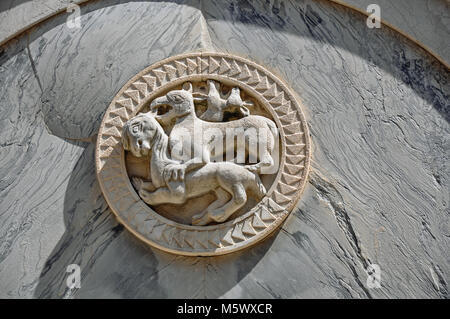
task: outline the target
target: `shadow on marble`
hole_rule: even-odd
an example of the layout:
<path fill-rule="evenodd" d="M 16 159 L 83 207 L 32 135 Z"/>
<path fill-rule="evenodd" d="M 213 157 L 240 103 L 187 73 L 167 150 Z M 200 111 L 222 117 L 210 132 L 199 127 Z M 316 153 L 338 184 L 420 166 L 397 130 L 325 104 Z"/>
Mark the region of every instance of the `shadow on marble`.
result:
<path fill-rule="evenodd" d="M 2 12 L 23 4 L 24 3 L 29 2 L 34 0 L 12 0 L 10 1 L 2 1 L 0 4 L 0 13 Z"/>
<path fill-rule="evenodd" d="M 106 0 L 89 2 L 81 6 L 81 29 L 69 29 L 66 23 L 71 14 L 63 12 L 31 28 L 27 32 L 5 44 L 0 51 L 0 59 L 7 46 L 20 46 L 19 50 L 26 50 L 33 66 L 33 70 L 42 92 L 40 100 L 46 126 L 52 134 L 62 138 L 82 139 L 91 137 L 96 134 L 105 110 L 111 102 L 114 96 L 129 79 L 144 68 L 159 60 L 169 56 L 191 51 L 195 51 L 201 48 L 200 13 L 195 7 L 199 0 L 161 1 L 118 1 Z"/>
<path fill-rule="evenodd" d="M 219 257 L 186 257 L 169 254 L 150 247 L 141 242 L 119 224 L 105 202 L 95 176 L 94 153 L 94 144 L 76 143 L 85 148 L 70 176 L 65 196 L 63 212 L 65 231 L 45 263 L 33 296 L 39 298 L 160 298 L 168 297 L 177 298 L 215 298 L 221 296 L 238 284 L 241 279 L 245 277 L 265 254 L 272 244 L 274 236 L 270 237 L 260 244 L 242 252 Z M 73 290 L 67 289 L 66 280 L 69 274 L 65 270 L 69 264 L 78 264 L 81 270 L 81 288 Z M 215 277 L 217 263 L 221 265 L 220 283 Z"/>
<path fill-rule="evenodd" d="M 210 31 L 213 45 L 220 50 L 244 56 L 263 64 L 278 74 L 298 93 L 307 113 L 313 147 L 313 167 L 316 174 L 311 174 L 309 183 L 314 189 L 311 197 L 303 195 L 300 205 L 308 204 L 307 210 L 302 209 L 303 216 L 313 210 L 319 219 L 324 219 L 314 232 L 328 234 L 312 243 L 326 250 L 325 242 L 336 236 L 332 251 L 338 250 L 337 259 L 325 257 L 320 265 L 333 265 L 332 272 L 342 260 L 347 264 L 345 286 L 352 277 L 358 285 L 346 291 L 352 295 L 356 292 L 366 298 L 383 297 L 432 297 L 448 298 L 449 292 L 448 286 L 449 256 L 447 252 L 449 216 L 448 211 L 450 172 L 448 168 L 448 144 L 450 117 L 450 72 L 446 67 L 414 43 L 395 32 L 386 28 L 375 30 L 365 27 L 365 17 L 348 9 L 332 5 L 324 1 L 284 1 L 284 9 L 268 13 L 262 2 L 242 1 L 229 1 L 232 5 L 224 8 L 223 1 L 206 2 L 202 9 Z M 373 263 L 379 264 L 383 270 L 383 289 L 367 289 L 365 283 L 367 266 Z M 306 226 L 293 224 L 292 220 L 283 227 L 292 236 Z M 332 222 L 339 227 L 330 232 L 323 232 Z M 323 214 L 330 214 L 335 220 L 326 220 Z"/>
<path fill-rule="evenodd" d="M 278 62 L 286 57 L 283 52 L 285 33 L 300 38 L 310 38 L 325 46 L 329 45 L 338 47 L 364 59 L 368 58 L 367 52 L 376 52 L 378 43 L 397 41 L 400 45 L 390 47 L 394 56 L 378 56 L 373 63 L 409 85 L 412 89 L 441 113 L 446 120 L 450 120 L 449 104 L 441 103 L 446 94 L 438 86 L 425 82 L 425 74 L 430 68 L 440 73 L 449 74 L 447 70 L 433 57 L 425 63 L 409 58 L 401 46 L 406 46 L 425 55 L 414 43 L 388 29 L 372 30 L 365 26 L 365 16 L 359 13 L 322 0 L 314 3 L 309 0 L 278 1 L 274 2 L 264 1 L 258 2 L 247 0 L 221 2 L 193 0 L 164 2 L 156 1 L 124 1 L 105 0 L 85 3 L 81 7 L 82 28 L 78 32 L 64 26 L 69 14 L 64 12 L 59 14 L 31 29 L 19 38 L 26 38 L 21 44 L 33 62 L 35 75 L 42 89 L 41 103 L 46 125 L 53 134 L 65 138 L 87 138 L 96 134 L 104 112 L 115 94 L 132 76 L 148 65 L 171 55 L 199 49 L 202 45 L 189 45 L 185 38 L 193 37 L 184 30 L 183 36 L 172 41 L 187 42 L 180 45 L 175 43 L 173 48 L 167 48 L 167 43 L 159 39 L 167 38 L 168 33 L 175 33 L 179 30 L 144 32 L 148 27 L 147 21 L 142 18 L 117 28 L 119 21 L 118 14 L 149 9 L 152 14 L 151 19 L 158 19 L 157 11 L 170 12 L 179 10 L 172 23 L 181 23 L 178 16 L 187 15 L 189 21 L 199 20 L 201 15 L 207 20 L 207 33 L 217 40 L 215 44 L 217 50 L 225 50 L 255 58 L 249 50 L 251 46 L 231 48 L 234 44 L 228 42 L 240 34 L 223 34 L 229 30 L 220 28 L 216 21 L 225 21 L 225 23 L 248 26 L 249 30 L 266 29 L 267 33 L 280 31 L 280 37 L 271 39 L 279 52 L 273 52 L 271 60 L 261 62 L 272 68 L 294 85 L 295 81 L 292 75 L 298 76 L 297 72 L 285 75 Z M 351 16 L 353 25 L 352 32 L 358 32 L 346 37 L 332 32 L 344 28 Z M 116 37 L 117 46 L 102 42 Z M 147 46 L 140 44 L 150 42 L 151 37 L 158 37 L 157 41 Z M 125 31 L 119 39 L 116 34 L 120 28 Z M 362 39 L 363 44 L 352 41 L 351 37 Z M 185 28 L 191 28 L 193 23 L 184 23 Z M 135 45 L 134 51 L 123 49 Z M 85 116 L 89 116 L 91 121 L 85 121 Z M 321 13 L 330 11 L 327 17 Z M 5 45 L 9 45 L 17 40 L 12 40 Z M 101 56 L 97 50 L 103 50 Z M 227 41 L 221 45 L 222 40 Z"/>
<path fill-rule="evenodd" d="M 335 85 L 343 85 L 345 70 L 352 71 L 352 60 L 347 65 L 343 64 L 339 59 L 357 58 L 368 61 L 370 65 L 383 71 L 410 87 L 414 92 L 431 105 L 449 122 L 450 118 L 450 107 L 448 97 L 450 72 L 445 66 L 415 43 L 389 28 L 369 29 L 366 25 L 366 15 L 324 0 L 291 0 L 274 2 L 269 12 L 268 1 L 259 2 L 248 0 L 230 1 L 224 6 L 222 0 L 204 2 L 201 9 L 206 20 L 214 46 L 220 50 L 242 55 L 262 63 L 280 75 L 296 90 L 296 79 L 301 78 L 304 69 L 316 69 L 320 73 L 320 67 L 315 65 L 311 58 L 322 59 L 325 65 L 331 63 L 338 73 L 334 75 L 334 80 L 340 80 Z M 304 43 L 305 39 L 316 42 L 316 49 L 322 49 L 314 58 L 314 51 Z M 344 57 L 336 49 L 350 54 Z M 374 70 L 364 70 L 372 73 L 367 75 L 369 81 Z"/>
<path fill-rule="evenodd" d="M 177 257 L 147 247 L 118 225 L 103 199 L 95 178 L 94 149 L 93 144 L 78 144 L 85 148 L 70 176 L 62 210 L 66 230 L 47 259 L 33 296 L 50 298 L 73 297 L 192 297 L 247 296 L 282 297 L 299 296 L 296 290 L 311 289 L 303 296 L 309 297 L 324 289 L 320 296 L 345 297 L 370 297 L 378 294 L 384 297 L 448 297 L 447 279 L 448 269 L 448 175 L 449 71 L 411 42 L 389 30 L 370 31 L 364 26 L 365 17 L 352 11 L 319 1 L 285 1 L 268 11 L 264 2 L 243 0 L 223 2 L 188 1 L 183 10 L 190 12 L 193 23 L 204 16 L 209 34 L 216 49 L 248 57 L 280 73 L 300 96 L 305 106 L 315 148 L 314 166 L 331 181 L 316 177 L 301 201 L 302 213 L 294 212 L 278 235 L 240 254 L 208 259 Z M 145 66 L 173 54 L 201 48 L 201 38 L 190 45 L 181 42 L 176 48 L 167 47 L 174 29 L 161 36 L 164 42 L 146 47 L 144 54 L 127 52 L 128 58 L 137 57 L 128 67 L 112 64 L 118 51 L 97 50 L 95 37 L 101 40 L 118 20 L 108 19 L 108 13 L 118 18 L 117 10 L 125 12 L 140 4 L 152 6 L 161 2 L 139 2 L 135 4 L 125 1 L 115 9 L 117 1 L 95 1 L 82 7 L 83 16 L 90 21 L 76 38 L 77 45 L 88 46 L 91 57 L 111 54 L 108 59 L 85 59 L 91 63 L 73 66 L 86 73 L 104 69 L 112 70 L 103 80 L 106 90 L 95 90 L 99 78 L 68 84 L 59 90 L 50 90 L 56 73 L 67 81 L 64 68 L 54 63 L 60 55 L 72 60 L 69 43 L 73 40 L 68 29 L 63 27 L 68 15 L 63 13 L 41 24 L 7 45 L 17 45 L 22 59 L 31 58 L 35 76 L 41 85 L 42 117 L 51 134 L 64 137 L 84 138 L 95 134 L 104 112 L 117 90 Z M 364 291 L 365 265 L 372 261 L 380 263 L 384 270 L 383 290 Z M 77 291 L 67 291 L 65 268 L 72 263 L 80 264 L 82 271 L 82 287 Z M 136 29 L 145 35 L 148 30 L 133 20 L 117 45 L 123 47 L 132 44 Z M 64 97 L 79 87 L 87 84 L 83 99 L 96 101 L 93 105 Z M 90 33 L 99 17 L 104 23 L 100 34 Z M 0 67 L 7 58 L 0 52 Z M 264 280 L 271 282 L 264 287 L 258 284 Z M 42 56 L 45 46 L 51 48 Z M 91 120 L 84 126 L 86 115 Z M 311 257 L 303 256 L 311 250 Z"/>

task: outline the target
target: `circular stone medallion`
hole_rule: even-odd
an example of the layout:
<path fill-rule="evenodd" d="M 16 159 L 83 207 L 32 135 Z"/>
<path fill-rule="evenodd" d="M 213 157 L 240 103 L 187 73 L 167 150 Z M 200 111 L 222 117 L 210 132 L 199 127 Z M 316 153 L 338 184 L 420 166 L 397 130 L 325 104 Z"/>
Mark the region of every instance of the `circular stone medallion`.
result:
<path fill-rule="evenodd" d="M 299 102 L 283 82 L 261 66 L 246 59 L 228 54 L 202 52 L 175 56 L 159 62 L 145 69 L 128 82 L 115 97 L 104 115 L 98 135 L 96 151 L 96 162 L 97 176 L 103 193 L 111 209 L 125 227 L 143 241 L 162 250 L 177 254 L 193 256 L 209 256 L 229 253 L 249 246 L 263 239 L 278 227 L 297 204 L 306 182 L 310 161 L 310 145 L 308 129 Z M 221 193 L 212 188 L 210 192 L 181 202 L 177 201 L 152 205 L 151 196 L 147 197 L 136 188 L 134 176 L 156 183 L 152 178 L 158 177 L 156 171 L 151 173 L 153 150 L 137 157 L 135 149 L 126 151 L 123 140 L 124 128 L 133 124 L 128 124 L 137 114 L 146 114 L 157 119 L 161 115 L 151 108 L 158 101 L 167 101 L 159 104 L 179 103 L 182 97 L 192 98 L 195 109 L 189 116 L 208 125 L 226 125 L 243 120 L 247 121 L 246 128 L 259 121 L 273 123 L 277 130 L 276 141 L 276 153 L 272 153 L 277 168 L 269 174 L 258 174 L 256 183 L 263 184 L 263 194 L 255 197 L 249 191 L 245 200 L 236 200 L 233 194 L 234 184 L 223 184 L 220 176 L 216 178 L 223 185 L 222 194 L 228 189 L 230 203 L 239 205 L 222 220 L 210 220 L 202 226 L 194 225 L 193 215 L 203 211 L 219 199 Z M 253 176 L 247 162 L 239 164 L 226 162 L 231 171 L 245 170 L 233 177 L 243 182 L 244 176 Z M 179 122 L 176 117 L 164 127 L 169 146 L 174 138 L 172 134 Z M 193 167 L 191 175 L 187 170 L 182 184 L 186 192 L 193 191 L 189 181 L 201 169 Z M 225 112 L 217 118 L 215 112 L 208 112 L 212 106 L 230 110 L 230 115 Z M 166 187 L 156 184 L 156 191 L 169 189 L 168 178 Z M 218 169 L 221 174 L 223 162 L 215 162 Z M 171 104 L 179 113 L 179 106 L 189 104 Z M 147 145 L 156 145 L 152 141 Z"/>

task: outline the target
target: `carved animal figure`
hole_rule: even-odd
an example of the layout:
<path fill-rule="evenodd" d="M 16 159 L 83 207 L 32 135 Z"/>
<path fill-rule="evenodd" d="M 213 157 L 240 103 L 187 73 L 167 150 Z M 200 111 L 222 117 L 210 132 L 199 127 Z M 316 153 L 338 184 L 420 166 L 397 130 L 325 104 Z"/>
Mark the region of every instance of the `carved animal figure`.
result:
<path fill-rule="evenodd" d="M 250 110 L 246 107 L 253 105 L 252 103 L 246 102 L 243 101 L 240 95 L 240 90 L 238 87 L 232 88 L 231 92 L 227 98 L 223 98 L 219 91 L 220 91 L 220 84 L 212 80 L 207 80 L 208 90 L 208 95 L 204 95 L 200 97 L 195 97 L 193 101 L 207 101 L 207 110 L 199 117 L 203 120 L 215 122 L 220 122 L 224 120 L 224 115 L 225 111 L 234 112 L 238 113 L 242 117 L 250 115 Z"/>
<path fill-rule="evenodd" d="M 151 171 L 151 181 L 145 181 L 135 176 L 132 180 L 141 198 L 150 205 L 157 205 L 165 203 L 182 204 L 191 198 L 203 195 L 213 190 L 218 198 L 213 202 L 201 213 L 193 217 L 192 224 L 197 225 L 205 225 L 211 222 L 224 222 L 237 210 L 247 202 L 247 190 L 251 191 L 258 201 L 265 195 L 266 191 L 257 174 L 249 171 L 242 166 L 228 162 L 215 163 L 211 162 L 197 169 L 188 169 L 185 163 L 180 163 L 169 158 L 168 147 L 168 137 L 161 126 L 154 117 L 147 113 L 139 115 L 131 119 L 124 125 L 122 133 L 122 142 L 124 149 L 132 152 L 136 157 L 147 156 L 151 153 L 150 165 Z M 177 175 L 168 174 L 175 166 Z"/>
<path fill-rule="evenodd" d="M 203 165 L 211 160 L 213 150 L 215 158 L 224 156 L 230 161 L 229 154 L 234 154 L 236 146 L 233 135 L 230 139 L 230 134 L 235 134 L 242 144 L 237 147 L 243 148 L 248 158 L 253 159 L 256 164 L 246 165 L 247 169 L 263 174 L 270 173 L 274 163 L 272 155 L 278 135 L 278 131 L 274 122 L 267 118 L 255 115 L 250 115 L 240 119 L 227 122 L 208 122 L 196 117 L 191 83 L 187 82 L 183 86 L 183 90 L 174 90 L 161 97 L 154 99 L 150 106 L 150 113 L 154 114 L 157 120 L 165 125 L 176 120 L 169 137 L 171 150 L 177 147 L 183 150 L 183 154 L 193 154 L 187 165 Z M 165 114 L 157 114 L 159 108 L 169 108 Z M 172 153 L 172 158 L 182 160 L 186 159 Z M 191 152 L 194 147 L 199 151 Z M 224 146 L 216 148 L 219 144 Z M 246 161 L 241 159 L 241 164 Z"/>

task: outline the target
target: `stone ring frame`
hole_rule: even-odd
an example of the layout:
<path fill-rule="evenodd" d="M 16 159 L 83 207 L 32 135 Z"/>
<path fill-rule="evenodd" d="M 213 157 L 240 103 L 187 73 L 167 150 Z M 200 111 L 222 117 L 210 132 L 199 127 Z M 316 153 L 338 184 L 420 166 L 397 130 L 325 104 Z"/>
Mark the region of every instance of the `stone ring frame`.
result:
<path fill-rule="evenodd" d="M 261 66 L 246 59 L 229 54 L 200 52 L 174 56 L 159 62 L 145 69 L 129 81 L 117 94 L 108 108 L 103 118 L 97 139 L 96 154 L 96 170 L 99 183 L 106 200 L 121 224 L 139 238 L 152 246 L 171 253 L 189 256 L 209 256 L 225 254 L 245 248 L 263 239 L 280 226 L 298 201 L 306 183 L 310 164 L 311 145 L 307 125 L 299 102 L 282 81 Z M 142 201 L 132 186 L 126 169 L 124 151 L 120 142 L 122 128 L 126 121 L 133 117 L 147 104 L 170 88 L 188 81 L 202 81 L 211 79 L 239 87 L 254 97 L 272 116 L 279 130 L 280 140 L 280 161 L 279 170 L 273 183 L 264 198 L 245 214 L 221 224 L 205 226 L 194 226 L 178 223 L 163 217 Z"/>

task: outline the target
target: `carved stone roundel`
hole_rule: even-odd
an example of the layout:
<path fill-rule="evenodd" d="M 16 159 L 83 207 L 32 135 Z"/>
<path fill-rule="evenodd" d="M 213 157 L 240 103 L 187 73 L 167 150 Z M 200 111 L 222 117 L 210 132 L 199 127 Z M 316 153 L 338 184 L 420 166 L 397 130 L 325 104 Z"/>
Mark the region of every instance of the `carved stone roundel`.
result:
<path fill-rule="evenodd" d="M 175 56 L 161 61 L 145 69 L 128 82 L 115 97 L 104 115 L 98 135 L 96 151 L 96 162 L 97 176 L 103 193 L 111 209 L 122 224 L 137 237 L 154 247 L 176 254 L 195 256 L 209 256 L 229 253 L 252 245 L 266 237 L 278 227 L 297 204 L 306 182 L 310 161 L 310 145 L 308 129 L 299 102 L 283 82 L 263 67 L 246 59 L 228 54 L 203 52 Z M 252 202 L 249 198 L 243 207 L 244 199 L 236 200 L 231 191 L 231 202 L 238 203 L 239 209 L 229 210 L 223 220 L 216 219 L 220 214 L 210 219 L 190 223 L 191 216 L 177 218 L 177 213 L 184 214 L 205 202 L 209 204 L 214 201 L 214 193 L 195 199 L 189 199 L 189 205 L 175 200 L 164 205 L 150 205 L 152 193 L 137 187 L 133 176 L 140 175 L 143 181 L 150 174 L 142 168 L 140 173 L 132 167 L 154 168 L 152 158 L 156 142 L 149 141 L 150 153 L 139 156 L 141 140 L 137 151 L 124 141 L 124 131 L 133 127 L 135 118 L 149 119 L 151 129 L 163 127 L 167 134 L 160 134 L 171 146 L 174 138 L 170 132 L 176 129 L 176 119 L 170 123 L 171 128 L 160 126 L 160 110 L 152 109 L 154 105 L 171 104 L 178 112 L 180 105 L 189 107 L 189 103 L 196 111 L 187 116 L 207 118 L 205 108 L 211 105 L 221 105 L 225 108 L 232 104 L 241 106 L 241 120 L 249 127 L 257 120 L 277 128 L 277 170 L 266 176 L 251 173 L 247 166 L 228 162 L 208 164 L 219 172 L 214 181 L 223 181 L 223 176 L 231 178 L 228 190 L 237 188 L 235 180 L 241 181 L 244 175 L 256 178 L 256 183 L 264 184 L 262 195 Z M 166 181 L 167 188 L 160 187 L 159 191 L 168 193 L 172 184 L 187 192 L 189 180 L 204 169 L 193 166 L 191 173 L 186 169 L 183 182 L 174 182 L 178 177 L 170 174 L 167 180 L 160 173 L 160 181 Z M 219 119 L 222 123 L 206 120 L 214 126 L 240 121 L 238 113 L 238 119 Z M 163 168 L 172 173 L 168 167 L 187 167 L 177 164 Z M 244 169 L 245 174 L 230 174 Z M 215 93 L 219 102 L 212 102 Z M 203 106 L 203 112 L 197 110 Z M 223 174 L 228 169 L 232 172 Z M 149 189 L 154 189 L 154 182 Z M 221 192 L 216 192 L 218 199 Z M 234 101 L 237 96 L 239 103 Z"/>

